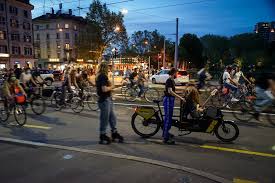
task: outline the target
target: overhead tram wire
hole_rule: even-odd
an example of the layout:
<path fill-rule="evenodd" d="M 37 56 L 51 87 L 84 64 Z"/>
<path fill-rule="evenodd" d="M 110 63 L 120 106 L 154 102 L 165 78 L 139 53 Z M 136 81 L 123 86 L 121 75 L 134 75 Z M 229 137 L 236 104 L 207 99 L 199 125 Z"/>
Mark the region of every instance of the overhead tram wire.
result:
<path fill-rule="evenodd" d="M 199 1 L 189 2 L 183 3 L 173 4 L 160 6 L 145 8 L 136 9 L 130 10 L 128 11 L 133 11 L 135 12 L 147 10 L 152 10 L 164 8 L 174 7 L 176 6 L 180 6 L 192 4 L 197 4 L 207 2 L 216 1 L 218 0 L 203 0 Z"/>

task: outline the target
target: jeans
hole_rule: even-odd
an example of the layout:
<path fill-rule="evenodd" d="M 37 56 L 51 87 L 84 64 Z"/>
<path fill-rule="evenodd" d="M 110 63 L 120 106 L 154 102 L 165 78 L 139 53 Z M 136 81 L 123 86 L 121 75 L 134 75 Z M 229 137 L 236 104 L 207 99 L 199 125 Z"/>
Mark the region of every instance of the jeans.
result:
<path fill-rule="evenodd" d="M 138 96 L 139 97 L 141 97 L 144 92 L 144 85 L 143 84 L 139 84 L 138 86 L 140 90 Z"/>
<path fill-rule="evenodd" d="M 116 132 L 116 124 L 117 122 L 115 114 L 113 110 L 113 103 L 111 97 L 109 97 L 104 100 L 99 102 L 98 101 L 98 105 L 100 110 L 100 134 L 106 134 L 106 132 L 108 124 L 109 122 L 112 132 Z"/>
<path fill-rule="evenodd" d="M 197 89 L 202 89 L 205 85 L 205 79 L 199 79 L 199 82 L 197 87 L 199 88 Z"/>
<path fill-rule="evenodd" d="M 165 140 L 169 139 L 169 130 L 170 130 L 172 125 L 172 121 L 174 105 L 175 97 L 169 96 L 171 97 L 165 96 L 164 99 L 164 103 L 163 101 L 164 107 L 165 117 L 164 122 L 163 133 L 163 137 Z"/>
<path fill-rule="evenodd" d="M 238 89 L 239 88 L 234 85 L 230 83 L 224 83 L 224 87 L 225 87 L 232 91 L 234 93 L 232 93 L 234 98 L 235 97 L 237 96 L 235 95 L 239 95 Z M 226 96 L 226 101 L 231 100 L 229 99 L 233 96 L 229 94 L 229 95 Z"/>
<path fill-rule="evenodd" d="M 261 88 L 256 86 L 256 98 L 254 107 L 257 112 L 260 112 L 272 105 L 275 98 L 272 94 L 271 91 L 265 90 Z"/>

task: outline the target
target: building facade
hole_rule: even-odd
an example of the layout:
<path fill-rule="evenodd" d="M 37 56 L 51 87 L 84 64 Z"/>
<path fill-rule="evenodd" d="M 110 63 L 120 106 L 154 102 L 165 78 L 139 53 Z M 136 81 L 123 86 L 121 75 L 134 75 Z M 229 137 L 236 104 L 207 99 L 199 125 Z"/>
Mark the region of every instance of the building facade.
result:
<path fill-rule="evenodd" d="M 275 23 L 274 21 L 272 22 L 260 22 L 255 25 L 255 32 L 261 36 L 265 41 L 270 42 L 274 42 L 275 40 Z"/>
<path fill-rule="evenodd" d="M 77 46 L 79 39 L 79 35 L 81 27 L 85 26 L 85 20 L 81 17 L 72 15 L 72 11 L 70 9 L 68 13 L 62 13 L 61 10 L 57 11 L 55 14 L 53 10 L 51 12 L 33 19 L 34 36 L 34 40 L 35 58 L 37 58 L 37 66 L 41 68 L 54 69 L 63 69 L 64 65 L 65 64 L 77 62 L 81 58 L 78 58 L 78 51 Z"/>
<path fill-rule="evenodd" d="M 29 0 L 0 0 L 0 68 L 12 68 L 16 63 L 20 67 L 24 67 L 27 65 L 31 67 L 34 66 L 33 44 L 32 25 L 32 15 L 31 11 L 35 8 L 30 4 Z"/>

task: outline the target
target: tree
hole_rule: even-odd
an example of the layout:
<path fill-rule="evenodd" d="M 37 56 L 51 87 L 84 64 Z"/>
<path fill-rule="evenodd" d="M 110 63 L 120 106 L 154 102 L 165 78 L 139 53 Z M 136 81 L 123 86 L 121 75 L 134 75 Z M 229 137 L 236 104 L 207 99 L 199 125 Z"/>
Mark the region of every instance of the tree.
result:
<path fill-rule="evenodd" d="M 203 54 L 212 64 L 217 64 L 221 61 L 219 60 L 223 60 L 223 62 L 229 62 L 227 61 L 231 60 L 230 55 L 230 42 L 228 38 L 223 36 L 215 35 L 206 35 L 200 38 L 200 39 L 204 49 Z"/>
<path fill-rule="evenodd" d="M 103 53 L 109 48 L 111 47 L 111 43 L 115 47 L 119 47 L 127 44 L 128 40 L 125 26 L 122 13 L 117 13 L 110 11 L 105 3 L 103 4 L 98 0 L 94 0 L 90 6 L 86 17 L 87 25 L 87 30 L 82 34 L 80 44 L 80 53 L 85 52 L 83 54 L 84 56 L 88 54 L 87 52 L 88 48 L 92 54 L 93 53 L 95 57 L 100 58 Z"/>
<path fill-rule="evenodd" d="M 183 64 L 183 62 L 190 62 L 192 66 L 198 67 L 202 67 L 204 64 L 204 62 L 202 56 L 203 50 L 203 46 L 198 37 L 194 34 L 184 34 L 180 39 L 179 49 L 179 53 L 180 63 Z"/>
<path fill-rule="evenodd" d="M 174 56 L 174 44 L 171 40 L 166 40 L 164 35 L 160 34 L 157 30 L 152 31 L 144 30 L 145 31 L 140 31 L 134 32 L 131 36 L 129 46 L 125 55 L 138 56 L 144 59 L 142 60 L 148 59 L 149 55 L 151 58 L 151 64 L 156 68 L 158 65 L 158 61 L 160 61 L 160 66 L 162 66 L 163 55 L 164 47 L 164 40 L 165 40 L 166 46 L 166 62 L 170 62 L 173 60 Z M 159 54 L 161 54 L 161 58 L 157 58 Z"/>

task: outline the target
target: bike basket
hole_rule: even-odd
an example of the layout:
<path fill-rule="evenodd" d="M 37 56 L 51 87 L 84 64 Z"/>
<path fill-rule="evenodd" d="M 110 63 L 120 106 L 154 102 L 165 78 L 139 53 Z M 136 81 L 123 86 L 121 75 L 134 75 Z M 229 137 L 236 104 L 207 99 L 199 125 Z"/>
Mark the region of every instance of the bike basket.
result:
<path fill-rule="evenodd" d="M 15 97 L 17 105 L 18 104 L 24 104 L 26 101 L 26 97 L 22 94 L 17 94 Z"/>
<path fill-rule="evenodd" d="M 153 107 L 138 107 L 136 110 L 137 114 L 141 116 L 146 119 L 148 119 L 152 117 L 155 113 L 155 111 Z"/>
<path fill-rule="evenodd" d="M 208 107 L 205 111 L 205 117 L 213 119 L 215 119 L 220 116 L 220 110 L 218 108 L 210 106 L 211 107 Z"/>

